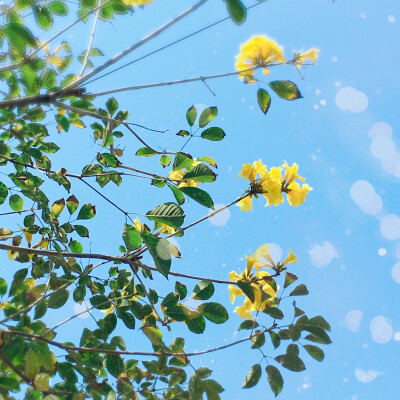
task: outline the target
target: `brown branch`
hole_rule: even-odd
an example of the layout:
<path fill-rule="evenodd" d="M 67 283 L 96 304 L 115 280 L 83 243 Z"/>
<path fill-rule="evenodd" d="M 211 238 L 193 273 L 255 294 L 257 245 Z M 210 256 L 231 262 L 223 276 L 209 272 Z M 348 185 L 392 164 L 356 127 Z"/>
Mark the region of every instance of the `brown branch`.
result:
<path fill-rule="evenodd" d="M 58 101 L 54 101 L 53 104 L 60 108 L 63 108 L 70 111 L 78 113 L 79 115 L 90 116 L 94 118 L 100 119 L 107 122 L 113 123 L 117 123 L 125 126 L 143 145 L 158 154 L 175 154 L 174 152 L 164 151 L 160 152 L 154 149 L 143 140 L 129 125 L 138 125 L 136 124 L 130 123 L 119 120 L 98 114 L 98 113 L 80 109 L 63 103 Z M 142 126 L 145 129 L 149 129 Z"/>
<path fill-rule="evenodd" d="M 207 354 L 228 348 L 247 341 L 257 336 L 265 333 L 277 328 L 276 323 L 270 327 L 244 338 L 224 345 L 209 349 L 196 352 L 181 353 L 165 352 L 146 352 L 124 351 L 96 348 L 91 348 L 72 346 L 68 345 L 37 335 L 19 331 L 7 330 L 0 330 L 4 334 L 12 336 L 20 336 L 34 340 L 41 341 L 67 351 L 92 352 L 106 354 L 124 355 L 156 357 L 161 356 L 165 356 L 190 357 Z"/>
<path fill-rule="evenodd" d="M 56 257 L 60 255 L 67 257 L 71 257 L 85 259 L 98 259 L 120 263 L 124 263 L 136 267 L 151 271 L 158 271 L 157 268 L 153 267 L 133 261 L 133 259 L 127 257 L 111 256 L 102 254 L 90 253 L 80 253 L 60 252 L 42 249 L 36 249 L 16 246 L 0 243 L 0 249 L 12 251 L 37 255 L 42 255 L 50 257 Z M 235 284 L 235 282 L 191 275 L 175 272 L 170 271 L 169 275 L 185 278 L 199 280 L 204 280 L 216 283 L 229 284 Z"/>

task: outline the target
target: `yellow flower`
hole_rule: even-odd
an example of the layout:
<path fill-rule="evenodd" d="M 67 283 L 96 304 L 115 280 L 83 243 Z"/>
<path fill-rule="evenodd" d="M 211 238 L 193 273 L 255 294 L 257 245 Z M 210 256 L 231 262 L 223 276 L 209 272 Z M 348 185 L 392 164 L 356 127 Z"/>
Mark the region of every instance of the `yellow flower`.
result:
<path fill-rule="evenodd" d="M 176 229 L 172 227 L 165 224 L 161 224 L 160 230 L 157 232 L 158 234 L 165 233 L 171 234 L 175 233 Z"/>
<path fill-rule="evenodd" d="M 294 255 L 290 249 L 289 250 L 289 254 L 285 259 L 281 265 L 283 266 L 288 264 L 292 264 L 296 262 L 298 262 L 298 260 L 295 255 Z"/>
<path fill-rule="evenodd" d="M 245 197 L 238 202 L 237 206 L 239 206 L 241 210 L 247 212 L 250 210 L 252 210 L 252 195 L 249 195 Z"/>
<path fill-rule="evenodd" d="M 154 3 L 153 2 L 153 0 L 122 0 L 125 5 L 140 6 L 150 4 Z"/>
<path fill-rule="evenodd" d="M 318 55 L 320 50 L 318 49 L 312 48 L 304 52 L 300 52 L 296 54 L 296 58 L 294 62 L 297 67 L 299 67 L 303 65 L 307 60 L 310 60 L 314 65 L 318 59 Z"/>
<path fill-rule="evenodd" d="M 185 172 L 182 168 L 181 170 L 177 170 L 169 172 L 169 179 L 173 181 L 180 181 L 177 186 L 179 187 L 177 188 L 184 187 L 198 187 L 200 183 L 194 180 L 184 180 L 182 181 L 181 181 L 185 173 Z"/>
<path fill-rule="evenodd" d="M 306 195 L 312 190 L 314 189 L 307 184 L 303 184 L 302 188 L 297 182 L 293 182 L 288 186 L 287 191 L 287 197 L 290 205 L 293 206 L 298 206 L 302 204 L 305 200 L 306 199 Z"/>
<path fill-rule="evenodd" d="M 265 75 L 269 75 L 268 65 L 274 63 L 285 63 L 285 59 L 283 53 L 283 47 L 279 46 L 275 41 L 265 36 L 258 35 L 252 37 L 245 43 L 240 46 L 240 54 L 236 56 L 237 60 L 235 66 L 236 70 L 239 71 L 248 70 L 239 74 L 239 79 L 245 79 L 251 83 L 255 82 L 253 75 L 258 67 L 262 67 Z"/>
<path fill-rule="evenodd" d="M 140 224 L 140 222 L 139 218 L 136 218 L 133 222 L 134 227 L 135 227 L 138 232 L 142 232 L 143 230 L 143 224 Z"/>
<path fill-rule="evenodd" d="M 299 181 L 303 181 L 306 179 L 305 178 L 300 176 L 297 174 L 298 166 L 296 163 L 293 163 L 292 167 L 289 167 L 289 166 L 286 161 L 286 163 L 282 166 L 286 168 L 285 173 L 283 180 L 287 185 L 291 184 L 293 182 L 297 179 L 301 180 Z"/>

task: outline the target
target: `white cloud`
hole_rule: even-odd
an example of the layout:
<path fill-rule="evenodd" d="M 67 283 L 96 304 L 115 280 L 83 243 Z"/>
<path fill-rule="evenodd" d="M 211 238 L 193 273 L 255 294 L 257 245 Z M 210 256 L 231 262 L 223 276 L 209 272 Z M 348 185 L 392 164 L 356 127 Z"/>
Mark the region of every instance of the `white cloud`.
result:
<path fill-rule="evenodd" d="M 360 180 L 355 182 L 352 186 L 350 190 L 350 195 L 353 200 L 364 213 L 371 215 L 377 215 L 381 211 L 383 204 L 381 197 L 376 193 L 374 188 L 368 181 L 364 180 Z"/>
<path fill-rule="evenodd" d="M 383 216 L 380 222 L 380 229 L 383 236 L 387 239 L 392 240 L 396 240 L 400 239 L 400 217 L 397 215 L 393 214 L 390 214 Z"/>
<path fill-rule="evenodd" d="M 335 100 L 336 104 L 341 110 L 345 110 L 357 113 L 364 111 L 368 106 L 368 99 L 366 94 L 351 87 L 345 87 L 340 89 L 337 94 Z"/>
<path fill-rule="evenodd" d="M 382 316 L 377 316 L 372 319 L 370 325 L 370 329 L 372 338 L 376 343 L 380 344 L 384 344 L 390 341 L 393 335 L 393 329 L 389 321 L 386 317 Z"/>
<path fill-rule="evenodd" d="M 365 371 L 361 369 L 357 368 L 355 370 L 355 375 L 357 379 L 361 382 L 365 383 L 369 383 L 376 379 L 378 376 L 382 374 L 382 372 L 380 372 L 373 370 L 367 370 Z"/>
<path fill-rule="evenodd" d="M 345 320 L 345 324 L 346 328 L 355 333 L 359 331 L 359 329 L 361 322 L 363 314 L 363 312 L 359 310 L 352 310 L 346 315 Z"/>
<path fill-rule="evenodd" d="M 313 265 L 319 268 L 325 267 L 329 265 L 333 258 L 339 258 L 338 253 L 334 246 L 328 241 L 324 241 L 323 244 L 315 244 L 308 252 L 310 256 L 310 260 Z"/>

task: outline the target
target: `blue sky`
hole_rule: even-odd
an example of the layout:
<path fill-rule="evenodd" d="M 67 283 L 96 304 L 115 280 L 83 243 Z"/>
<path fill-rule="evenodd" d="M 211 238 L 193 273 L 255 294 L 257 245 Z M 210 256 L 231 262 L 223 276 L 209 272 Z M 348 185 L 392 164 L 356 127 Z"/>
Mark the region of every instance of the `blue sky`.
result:
<path fill-rule="evenodd" d="M 237 207 L 231 208 L 224 221 L 204 222 L 177 240 L 183 259 L 173 263 L 173 270 L 225 279 L 230 271 L 244 269 L 244 255 L 251 255 L 261 244 L 270 243 L 273 253 L 285 256 L 289 247 L 301 261 L 290 269 L 309 287 L 310 295 L 297 301 L 309 316 L 321 314 L 331 323 L 333 344 L 324 347 L 326 357 L 322 365 L 304 354 L 307 370 L 301 373 L 284 372 L 285 386 L 280 398 L 352 400 L 395 399 L 399 389 L 400 316 L 398 312 L 400 275 L 400 211 L 399 207 L 400 149 L 397 105 L 400 86 L 397 73 L 400 60 L 399 9 L 396 0 L 382 2 L 311 0 L 305 2 L 270 0 L 249 11 L 247 23 L 239 27 L 228 21 L 181 43 L 89 85 L 91 91 L 229 72 L 234 70 L 234 58 L 241 44 L 255 34 L 266 34 L 283 46 L 288 59 L 294 50 L 320 48 L 320 57 L 316 65 L 302 70 L 303 81 L 293 67 L 277 67 L 265 80 L 288 79 L 297 83 L 304 98 L 290 103 L 273 96 L 269 113 L 265 117 L 258 108 L 255 85 L 245 85 L 235 77 L 208 81 L 216 97 L 201 83 L 123 93 L 116 96 L 122 108 L 129 109 L 131 121 L 159 129 L 169 129 L 168 133 L 140 132 L 148 143 L 174 150 L 184 143 L 175 133 L 186 128 L 185 112 L 193 103 L 199 108 L 218 105 L 219 114 L 215 122 L 228 134 L 222 142 L 212 143 L 199 139 L 191 141 L 186 150 L 195 156 L 210 155 L 218 161 L 218 179 L 215 185 L 206 184 L 216 204 L 227 204 L 242 193 L 246 186 L 237 176 L 242 164 L 261 159 L 268 167 L 295 162 L 300 165 L 300 173 L 314 189 L 300 208 L 291 207 L 286 203 L 278 207 L 265 208 L 262 200 L 255 203 L 253 212 L 244 213 Z M 189 2 L 181 0 L 170 2 L 155 0 L 154 4 L 118 21 L 100 26 L 95 44 L 110 56 L 123 49 L 187 7 Z M 259 353 L 242 344 L 228 350 L 195 359 L 194 366 L 208 365 L 226 390 L 221 397 L 225 399 L 273 399 L 265 375 L 255 389 L 240 390 L 247 369 L 259 361 Z M 124 217 L 75 182 L 74 192 L 81 201 L 94 201 L 98 208 L 98 216 L 89 224 L 92 252 L 117 253 Z M 170 193 L 150 186 L 146 180 L 126 180 L 120 190 L 108 185 L 105 192 L 123 208 L 143 214 L 155 205 L 172 200 Z M 225 16 L 223 1 L 210 0 L 205 6 L 126 59 L 131 60 Z M 55 135 L 54 141 L 62 148 L 54 163 L 76 173 L 82 160 L 90 162 L 98 149 L 90 140 L 89 132 L 75 130 L 67 134 Z M 172 333 L 188 335 L 187 350 L 198 350 L 227 343 L 243 336 L 236 331 L 241 319 L 234 315 L 224 326 L 208 325 L 203 335 L 197 336 L 179 328 Z M 156 159 L 139 159 L 134 155 L 140 144 L 126 134 L 124 163 L 161 172 Z M 206 209 L 192 202 L 184 208 L 191 221 L 206 214 Z M 59 334 L 66 338 L 84 323 L 93 326 L 92 319 L 77 319 Z M 219 287 L 216 299 L 233 311 L 227 287 Z M 82 45 L 86 32 L 81 27 L 69 33 L 69 40 Z M 132 344 L 127 339 L 127 348 L 134 350 L 142 341 L 132 334 Z M 4 275 L 15 268 L 2 254 Z M 166 281 L 156 280 L 152 287 L 164 290 Z M 52 185 L 55 200 L 66 193 Z"/>

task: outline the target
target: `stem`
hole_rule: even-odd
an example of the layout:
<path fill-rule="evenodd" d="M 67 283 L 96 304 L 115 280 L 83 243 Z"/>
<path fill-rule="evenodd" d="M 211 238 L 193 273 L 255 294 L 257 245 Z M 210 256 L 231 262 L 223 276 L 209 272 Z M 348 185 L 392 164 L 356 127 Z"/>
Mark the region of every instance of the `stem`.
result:
<path fill-rule="evenodd" d="M 6 330 L 2 330 L 2 334 L 7 334 L 11 336 L 20 336 L 44 342 L 69 352 L 72 351 L 76 351 L 84 353 L 87 352 L 92 352 L 106 354 L 124 355 L 141 356 L 169 356 L 186 357 L 202 355 L 228 348 L 247 341 L 257 336 L 270 331 L 277 327 L 273 324 L 272 326 L 259 332 L 242 339 L 220 346 L 206 350 L 195 352 L 184 353 L 160 352 L 146 352 L 124 351 L 96 348 L 91 348 L 72 346 L 66 345 L 56 341 L 54 341 L 38 335 L 18 331 Z"/>
<path fill-rule="evenodd" d="M 179 15 L 151 33 L 138 42 L 134 44 L 128 48 L 124 51 L 118 54 L 112 58 L 89 73 L 85 75 L 69 85 L 63 90 L 67 90 L 71 88 L 77 87 L 92 77 L 110 66 L 114 64 L 135 50 L 159 35 L 173 25 L 182 19 L 196 10 L 201 6 L 207 2 L 207 0 L 201 0 Z"/>
<path fill-rule="evenodd" d="M 98 1 L 97 9 L 95 13 L 95 17 L 92 28 L 91 34 L 89 40 L 88 46 L 85 55 L 80 73 L 79 72 L 79 77 L 82 77 L 86 68 L 89 59 L 89 55 L 92 48 L 98 23 L 101 4 L 101 0 Z"/>
<path fill-rule="evenodd" d="M 192 78 L 171 81 L 140 85 L 123 87 L 121 88 L 111 89 L 106 91 L 93 93 L 88 93 L 83 96 L 85 97 L 95 97 L 102 96 L 125 91 L 130 91 L 166 86 L 201 81 L 205 82 L 207 80 L 239 75 L 246 72 L 260 68 L 260 66 L 253 66 L 253 67 L 238 71 L 213 75 L 196 77 Z M 280 62 L 280 64 L 268 65 L 268 67 L 279 65 L 283 65 Z"/>

